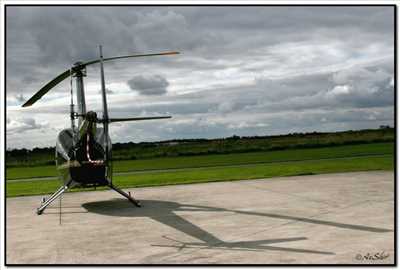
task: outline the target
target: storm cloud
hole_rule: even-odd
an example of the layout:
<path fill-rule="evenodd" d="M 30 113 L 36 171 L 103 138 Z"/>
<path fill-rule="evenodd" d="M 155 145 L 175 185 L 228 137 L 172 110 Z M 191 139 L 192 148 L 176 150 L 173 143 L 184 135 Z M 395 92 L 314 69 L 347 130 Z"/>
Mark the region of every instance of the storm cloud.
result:
<path fill-rule="evenodd" d="M 7 131 L 10 135 L 15 134 L 19 134 L 23 133 L 27 131 L 45 128 L 49 125 L 46 124 L 48 123 L 44 124 L 37 123 L 35 119 L 33 118 L 25 118 L 12 120 L 9 118 L 7 118 Z"/>
<path fill-rule="evenodd" d="M 63 7 L 7 6 L 6 10 L 7 30 L 6 43 L 7 147 L 30 147 L 51 145 L 59 130 L 69 125 L 69 105 L 70 79 L 61 83 L 30 108 L 20 108 L 21 103 L 49 81 L 70 67 L 75 62 L 98 58 L 98 44 L 102 44 L 105 57 L 137 53 L 150 53 L 164 51 L 180 51 L 180 55 L 129 59 L 104 63 L 107 86 L 110 117 L 126 117 L 152 115 L 172 115 L 173 119 L 114 125 L 111 129 L 112 141 L 145 141 L 182 138 L 209 138 L 231 136 L 281 134 L 290 132 L 329 131 L 378 127 L 394 124 L 394 8 L 389 6 L 300 7 L 296 6 L 228 7 L 146 7 L 142 6 L 110 7 Z M 100 79 L 98 65 L 87 67 L 86 88 L 86 101 L 89 109 L 101 112 Z"/>
<path fill-rule="evenodd" d="M 155 75 L 147 76 L 139 75 L 132 78 L 132 79 L 127 82 L 131 90 L 136 91 L 143 95 L 162 95 L 167 93 L 167 88 L 169 84 L 167 80 L 163 77 L 159 75 Z"/>

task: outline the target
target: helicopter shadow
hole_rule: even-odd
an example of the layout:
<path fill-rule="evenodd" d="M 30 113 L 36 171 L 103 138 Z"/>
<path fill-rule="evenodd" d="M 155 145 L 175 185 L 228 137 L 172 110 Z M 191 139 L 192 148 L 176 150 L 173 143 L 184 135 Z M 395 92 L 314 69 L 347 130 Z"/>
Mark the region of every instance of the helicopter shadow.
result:
<path fill-rule="evenodd" d="M 173 247 L 179 250 L 186 248 L 223 249 L 236 250 L 247 250 L 256 251 L 275 250 L 287 252 L 308 253 L 327 255 L 334 255 L 335 253 L 316 250 L 301 249 L 270 246 L 272 244 L 306 240 L 306 237 L 300 237 L 273 239 L 250 241 L 227 242 L 220 239 L 211 233 L 205 230 L 176 214 L 176 212 L 183 211 L 200 212 L 228 212 L 246 215 L 251 215 L 288 220 L 335 227 L 339 228 L 371 232 L 375 233 L 390 232 L 391 230 L 381 228 L 333 222 L 316 219 L 268 213 L 254 212 L 250 211 L 232 210 L 223 208 L 179 203 L 170 201 L 150 200 L 142 200 L 141 203 L 144 207 L 140 208 L 135 208 L 127 200 L 121 199 L 113 199 L 115 200 L 99 201 L 87 203 L 81 205 L 89 212 L 110 216 L 133 217 L 147 217 L 153 220 L 200 240 L 200 242 L 183 242 L 164 236 L 164 238 L 176 242 L 172 245 L 152 245 L 162 247 Z"/>

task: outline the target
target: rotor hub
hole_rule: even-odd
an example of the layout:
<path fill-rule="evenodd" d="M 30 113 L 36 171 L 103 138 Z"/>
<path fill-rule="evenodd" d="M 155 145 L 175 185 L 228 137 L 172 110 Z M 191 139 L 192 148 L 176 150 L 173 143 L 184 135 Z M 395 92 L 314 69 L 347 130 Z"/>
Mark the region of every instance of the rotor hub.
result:
<path fill-rule="evenodd" d="M 85 118 L 86 119 L 91 122 L 96 122 L 97 120 L 97 113 L 93 111 L 90 111 L 86 113 Z"/>

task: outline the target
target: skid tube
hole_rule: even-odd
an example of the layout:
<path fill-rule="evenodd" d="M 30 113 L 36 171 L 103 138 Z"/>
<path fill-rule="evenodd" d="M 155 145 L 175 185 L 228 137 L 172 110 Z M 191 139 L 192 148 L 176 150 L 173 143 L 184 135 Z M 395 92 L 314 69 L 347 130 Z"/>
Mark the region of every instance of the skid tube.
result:
<path fill-rule="evenodd" d="M 59 189 L 43 202 L 42 203 L 40 207 L 36 210 L 37 215 L 41 215 L 47 206 L 53 202 L 56 199 L 60 196 L 69 188 L 70 182 L 65 185 L 61 186 Z"/>
<path fill-rule="evenodd" d="M 120 194 L 125 197 L 132 203 L 137 207 L 141 207 L 141 205 L 139 201 L 135 199 L 129 194 L 128 194 L 122 190 L 110 183 L 108 186 L 112 189 Z"/>
<path fill-rule="evenodd" d="M 49 205 L 56 199 L 64 193 L 69 187 L 70 183 L 67 184 L 62 186 L 54 193 L 42 203 L 40 207 L 36 210 L 37 215 L 41 215 L 48 205 Z M 135 199 L 129 194 L 125 192 L 117 187 L 111 184 L 107 185 L 113 190 L 125 197 L 132 203 L 137 207 L 141 207 L 141 205 L 139 201 Z"/>

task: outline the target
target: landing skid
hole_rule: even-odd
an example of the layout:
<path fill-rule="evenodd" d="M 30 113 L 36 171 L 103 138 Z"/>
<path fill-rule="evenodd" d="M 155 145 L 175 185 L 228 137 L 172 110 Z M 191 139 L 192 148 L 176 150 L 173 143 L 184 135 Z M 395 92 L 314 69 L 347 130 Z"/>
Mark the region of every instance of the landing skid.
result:
<path fill-rule="evenodd" d="M 132 203 L 137 207 L 141 207 L 141 206 L 140 202 L 133 198 L 130 194 L 130 193 L 128 194 L 122 190 L 111 184 L 109 184 L 109 187 L 120 194 L 125 197 Z"/>
<path fill-rule="evenodd" d="M 41 215 L 47 206 L 49 205 L 56 199 L 60 196 L 69 188 L 69 184 L 68 184 L 61 187 L 54 193 L 48 198 L 42 202 L 40 207 L 36 210 L 37 215 Z"/>
<path fill-rule="evenodd" d="M 41 215 L 47 206 L 49 205 L 66 191 L 69 187 L 70 183 L 67 184 L 62 186 L 54 193 L 48 198 L 42 202 L 40 207 L 36 210 L 37 215 Z M 140 202 L 127 193 L 115 186 L 110 183 L 110 184 L 107 185 L 113 190 L 125 197 L 132 203 L 137 207 L 141 207 L 141 206 Z"/>

